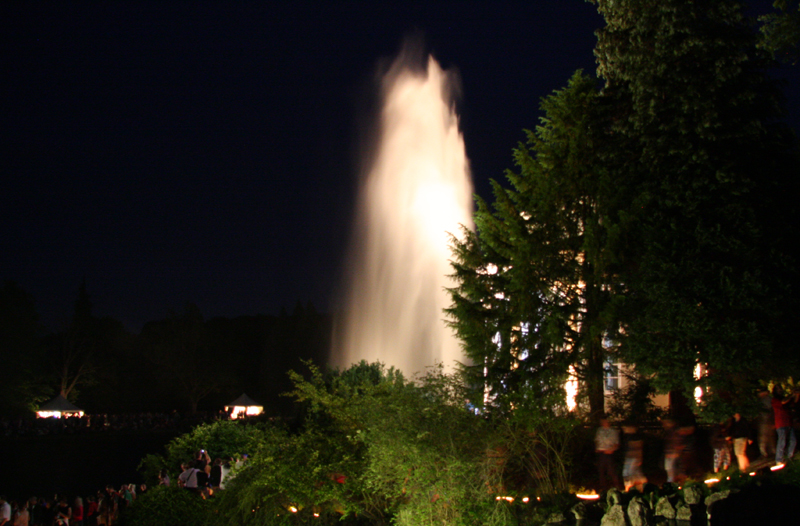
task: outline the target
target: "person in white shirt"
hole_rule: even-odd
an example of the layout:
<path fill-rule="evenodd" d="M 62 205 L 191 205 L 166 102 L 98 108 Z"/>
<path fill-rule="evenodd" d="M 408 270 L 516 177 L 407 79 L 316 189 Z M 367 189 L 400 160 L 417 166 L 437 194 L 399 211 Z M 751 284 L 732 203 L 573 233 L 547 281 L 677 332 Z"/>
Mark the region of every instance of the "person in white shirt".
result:
<path fill-rule="evenodd" d="M 178 476 L 178 481 L 180 486 L 188 490 L 197 491 L 198 489 L 197 473 L 199 470 L 194 467 L 192 463 L 186 463 L 182 465 L 184 471 Z"/>
<path fill-rule="evenodd" d="M 618 472 L 614 456 L 620 444 L 619 431 L 611 426 L 607 418 L 604 415 L 600 420 L 600 426 L 597 430 L 595 437 L 595 445 L 601 490 L 606 490 L 612 487 L 620 488 Z"/>
<path fill-rule="evenodd" d="M 10 526 L 11 522 L 11 506 L 7 501 L 5 496 L 0 496 L 0 526 Z"/>

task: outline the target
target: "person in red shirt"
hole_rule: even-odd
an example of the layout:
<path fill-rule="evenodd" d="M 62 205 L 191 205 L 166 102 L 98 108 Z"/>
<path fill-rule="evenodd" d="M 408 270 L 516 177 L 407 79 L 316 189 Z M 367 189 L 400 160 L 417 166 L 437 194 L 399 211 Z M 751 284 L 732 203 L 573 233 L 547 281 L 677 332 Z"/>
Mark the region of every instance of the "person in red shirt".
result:
<path fill-rule="evenodd" d="M 796 391 L 789 397 L 785 399 L 783 390 L 780 385 L 776 385 L 773 390 L 772 406 L 774 414 L 775 427 L 777 434 L 776 457 L 776 465 L 782 465 L 785 459 L 791 459 L 794 454 L 796 446 L 796 437 L 792 425 L 792 418 L 787 406 L 796 402 L 800 393 Z M 788 440 L 788 449 L 787 446 L 787 438 Z"/>
<path fill-rule="evenodd" d="M 95 498 L 92 495 L 87 498 L 87 503 L 86 507 L 85 512 L 84 522 L 86 526 L 96 526 L 97 522 L 98 509 L 98 505 Z"/>
<path fill-rule="evenodd" d="M 76 497 L 72 511 L 72 516 L 69 522 L 70 526 L 83 526 L 84 513 L 84 509 L 83 502 L 81 497 Z"/>

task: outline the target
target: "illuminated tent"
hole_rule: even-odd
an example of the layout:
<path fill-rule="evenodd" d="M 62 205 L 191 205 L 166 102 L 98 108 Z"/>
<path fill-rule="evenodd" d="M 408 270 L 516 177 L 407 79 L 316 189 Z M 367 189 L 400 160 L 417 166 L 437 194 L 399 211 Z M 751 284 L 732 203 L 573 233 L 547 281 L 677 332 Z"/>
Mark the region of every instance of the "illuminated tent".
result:
<path fill-rule="evenodd" d="M 59 395 L 39 408 L 36 415 L 40 418 L 61 418 L 61 416 L 76 416 L 80 417 L 84 415 L 84 412 L 66 399 L 61 393 Z"/>
<path fill-rule="evenodd" d="M 236 419 L 242 416 L 255 416 L 261 414 L 263 411 L 263 406 L 258 404 L 244 393 L 231 403 L 225 406 L 225 411 L 230 412 L 231 419 Z"/>

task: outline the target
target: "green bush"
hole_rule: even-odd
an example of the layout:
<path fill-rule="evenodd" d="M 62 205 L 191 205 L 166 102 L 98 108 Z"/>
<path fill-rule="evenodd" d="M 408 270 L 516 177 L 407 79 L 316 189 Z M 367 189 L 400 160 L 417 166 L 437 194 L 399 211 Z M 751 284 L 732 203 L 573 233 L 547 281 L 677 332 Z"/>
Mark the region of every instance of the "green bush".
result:
<path fill-rule="evenodd" d="M 226 481 L 226 488 L 208 501 L 206 519 L 217 525 L 282 525 L 311 524 L 415 526 L 421 524 L 506 526 L 519 523 L 534 505 L 497 499 L 501 496 L 552 496 L 565 492 L 577 424 L 570 419 L 526 409 L 495 417 L 477 415 L 468 409 L 466 384 L 456 375 L 445 375 L 439 367 L 411 383 L 394 369 L 385 370 L 382 365 L 362 362 L 344 371 L 324 374 L 312 366 L 309 380 L 291 372 L 295 388 L 291 395 L 306 409 L 302 425 L 294 431 L 272 425 L 244 426 L 230 421 L 200 427 L 170 443 L 164 457 L 147 457 L 142 464 L 152 470 L 162 465 L 175 466 L 200 448 L 209 449 L 215 457 L 247 452 L 251 458 Z"/>
<path fill-rule="evenodd" d="M 212 458 L 219 458 L 228 459 L 254 452 L 261 442 L 266 429 L 275 427 L 269 424 L 253 423 L 246 421 L 220 421 L 210 424 L 200 425 L 188 433 L 175 438 L 166 447 L 166 455 L 147 455 L 140 463 L 139 467 L 148 485 L 156 485 L 158 481 L 158 474 L 161 469 L 167 469 L 171 479 L 175 482 L 180 472 L 180 464 L 193 459 L 199 450 L 205 449 Z"/>
<path fill-rule="evenodd" d="M 217 523 L 213 519 L 212 509 L 208 501 L 203 500 L 200 496 L 182 488 L 159 486 L 141 495 L 124 511 L 121 522 L 121 526 L 200 526 L 211 525 Z"/>

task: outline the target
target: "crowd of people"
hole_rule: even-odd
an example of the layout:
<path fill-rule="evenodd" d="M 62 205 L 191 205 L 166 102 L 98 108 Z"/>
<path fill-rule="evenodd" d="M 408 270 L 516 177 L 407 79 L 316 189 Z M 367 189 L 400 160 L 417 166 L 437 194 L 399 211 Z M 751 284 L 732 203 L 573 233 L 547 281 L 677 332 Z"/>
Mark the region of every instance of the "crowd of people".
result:
<path fill-rule="evenodd" d="M 181 464 L 181 472 L 178 478 L 177 482 L 180 487 L 197 494 L 204 498 L 213 497 L 216 492 L 225 488 L 225 482 L 230 479 L 232 467 L 240 468 L 249 456 L 243 455 L 239 460 L 218 458 L 213 461 L 206 450 L 199 450 L 193 459 Z M 161 471 L 159 483 L 168 486 L 170 482 L 167 472 Z"/>
<path fill-rule="evenodd" d="M 53 498 L 33 497 L 24 500 L 10 501 L 4 496 L 0 496 L 0 526 L 112 526 L 118 523 L 120 515 L 140 496 L 148 490 L 146 485 L 125 484 L 118 489 L 108 486 L 92 495 L 70 499 L 65 496 L 57 496 Z M 230 480 L 232 467 L 239 467 L 248 460 L 246 454 L 237 460 L 216 458 L 213 462 L 207 451 L 201 449 L 193 459 L 181 464 L 181 472 L 177 478 L 177 485 L 204 498 L 213 497 L 215 493 L 224 488 L 226 480 Z M 170 487 L 172 482 L 167 470 L 162 470 L 159 474 L 159 485 Z"/>
<path fill-rule="evenodd" d="M 53 498 L 31 497 L 29 499 L 9 502 L 4 496 L 0 496 L 0 526 L 111 526 L 117 522 L 121 513 L 140 495 L 148 490 L 144 483 L 137 488 L 135 484 L 128 484 L 116 489 L 110 486 L 84 498 L 78 496 L 71 500 L 64 496 L 57 496 Z"/>
<path fill-rule="evenodd" d="M 770 391 L 759 394 L 763 409 L 752 423 L 736 412 L 728 419 L 711 427 L 709 435 L 709 444 L 713 452 L 713 464 L 709 466 L 698 466 L 695 422 L 680 422 L 672 418 L 662 419 L 663 467 L 667 482 L 681 484 L 691 472 L 699 468 L 703 471 L 710 467 L 715 473 L 730 469 L 734 458 L 740 471 L 745 472 L 750 469 L 749 446 L 757 441 L 761 458 L 769 463 L 773 469 L 780 469 L 794 456 L 797 443 L 793 413 L 800 409 L 800 388 L 787 395 L 781 386 L 777 385 Z M 633 488 L 641 490 L 648 480 L 643 471 L 644 450 L 646 441 L 635 422 L 622 423 L 623 436 L 604 416 L 595 434 L 595 448 L 599 480 L 599 489 L 604 490 L 615 487 L 628 491 Z M 620 448 L 623 455 L 622 483 L 619 476 L 617 460 Z"/>

